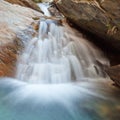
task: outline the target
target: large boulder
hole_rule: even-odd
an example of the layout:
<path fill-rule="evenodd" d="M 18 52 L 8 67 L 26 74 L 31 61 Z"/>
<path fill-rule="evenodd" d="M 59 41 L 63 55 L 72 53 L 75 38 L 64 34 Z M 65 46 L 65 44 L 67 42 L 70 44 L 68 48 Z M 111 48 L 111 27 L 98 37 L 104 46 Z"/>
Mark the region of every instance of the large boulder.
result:
<path fill-rule="evenodd" d="M 34 29 L 34 28 L 37 24 L 37 21 L 35 20 L 36 16 L 38 19 L 41 15 L 40 13 L 33 10 L 29 8 L 22 7 L 17 5 L 13 5 L 7 2 L 3 1 L 1 1 L 0 4 L 0 76 L 11 76 L 15 73 L 14 69 L 16 64 L 17 56 L 22 48 L 24 43 L 25 43 L 33 37 L 36 32 Z"/>
<path fill-rule="evenodd" d="M 55 3 L 60 11 L 72 22 L 78 26 L 104 39 L 104 40 L 96 39 L 97 43 L 98 42 L 104 43 L 104 47 L 107 46 L 114 49 L 118 51 L 120 51 L 120 0 L 55 0 Z"/>
<path fill-rule="evenodd" d="M 25 7 L 29 7 L 40 12 L 41 12 L 40 8 L 31 0 L 4 0 L 13 4 L 17 4 Z"/>

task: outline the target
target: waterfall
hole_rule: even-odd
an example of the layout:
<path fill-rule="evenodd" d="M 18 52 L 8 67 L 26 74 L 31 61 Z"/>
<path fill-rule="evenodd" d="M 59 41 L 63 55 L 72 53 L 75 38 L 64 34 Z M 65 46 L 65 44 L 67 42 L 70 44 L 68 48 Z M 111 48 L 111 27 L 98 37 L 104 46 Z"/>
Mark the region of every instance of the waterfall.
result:
<path fill-rule="evenodd" d="M 49 6 L 50 7 L 49 3 L 39 3 L 38 5 L 42 11 L 43 11 L 44 15 L 49 16 L 51 16 L 50 12 L 48 10 Z"/>
<path fill-rule="evenodd" d="M 104 71 L 104 66 L 109 66 L 109 62 L 101 51 L 86 39 L 84 37 L 81 33 L 70 27 L 67 23 L 61 22 L 55 18 L 51 19 L 44 19 L 46 18 L 40 18 L 39 32 L 38 36 L 25 43 L 25 48 L 22 54 L 18 57 L 17 71 L 16 78 L 0 78 L 0 120 L 114 120 L 120 117 L 120 107 L 119 109 L 120 103 L 119 91 L 109 84 L 111 83 Z M 48 3 L 46 9 L 46 4 L 42 4 L 45 15 L 49 16 L 50 12 L 48 10 Z M 33 83 L 35 84 L 28 84 Z"/>
<path fill-rule="evenodd" d="M 19 59 L 18 69 L 16 78 L 18 79 L 32 83 L 62 83 L 79 81 L 91 78 L 94 79 L 102 78 L 106 76 L 103 69 L 98 63 L 100 63 L 100 65 L 106 66 L 110 65 L 108 61 L 102 53 L 93 45 L 89 42 L 79 33 L 75 30 L 68 26 L 67 23 L 62 25 L 58 24 L 59 20 L 58 21 L 42 18 L 40 19 L 39 32 L 39 33 L 37 37 L 33 38 L 25 47 L 25 49 L 22 55 Z M 45 4 L 40 4 L 41 9 L 44 10 L 45 15 L 50 16 L 50 14 L 48 10 L 48 6 L 47 4 L 47 8 Z"/>

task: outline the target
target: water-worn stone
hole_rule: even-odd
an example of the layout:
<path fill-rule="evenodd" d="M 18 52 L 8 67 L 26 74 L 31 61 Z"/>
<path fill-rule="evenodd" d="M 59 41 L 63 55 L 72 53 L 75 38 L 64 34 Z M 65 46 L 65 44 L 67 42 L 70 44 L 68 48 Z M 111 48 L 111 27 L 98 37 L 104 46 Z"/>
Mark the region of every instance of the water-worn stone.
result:
<path fill-rule="evenodd" d="M 12 76 L 15 71 L 14 70 L 16 63 L 18 53 L 19 55 L 19 50 L 23 47 L 23 43 L 24 43 L 31 39 L 35 33 L 34 26 L 36 26 L 36 20 L 33 19 L 36 17 L 40 17 L 41 15 L 42 14 L 29 8 L 27 8 L 17 5 L 13 5 L 7 2 L 3 1 L 1 1 L 0 4 L 0 76 Z"/>
<path fill-rule="evenodd" d="M 120 88 L 120 65 L 116 65 L 118 66 L 109 67 L 111 68 L 107 69 L 107 72 L 111 79 L 114 81 L 115 85 L 119 86 Z"/>
<path fill-rule="evenodd" d="M 33 0 L 33 1 L 38 3 L 41 2 L 52 2 L 54 0 Z"/>
<path fill-rule="evenodd" d="M 119 51 L 120 51 L 120 0 L 55 0 L 55 2 L 59 10 L 71 21 L 78 26 L 86 30 L 99 36 L 105 40 L 97 41 L 97 38 L 96 41 L 99 42 L 103 42 L 104 44 L 104 48 L 106 45 L 108 46 Z"/>
<path fill-rule="evenodd" d="M 17 4 L 25 7 L 29 7 L 40 12 L 41 12 L 40 8 L 31 0 L 4 0 L 13 4 Z"/>

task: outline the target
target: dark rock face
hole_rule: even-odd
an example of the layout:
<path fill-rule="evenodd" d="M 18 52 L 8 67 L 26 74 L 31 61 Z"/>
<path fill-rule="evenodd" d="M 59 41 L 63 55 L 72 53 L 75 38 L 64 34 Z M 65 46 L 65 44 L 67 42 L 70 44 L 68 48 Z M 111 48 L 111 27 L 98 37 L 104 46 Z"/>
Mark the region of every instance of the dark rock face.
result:
<path fill-rule="evenodd" d="M 107 72 L 111 79 L 114 81 L 115 85 L 119 86 L 120 88 L 120 65 L 116 65 L 118 66 L 114 66 L 108 69 Z"/>
<path fill-rule="evenodd" d="M 108 46 L 119 51 L 120 51 L 120 6 L 120 1 L 118 0 L 55 0 L 58 8 L 69 20 L 78 26 L 104 39 L 104 41 L 99 41 L 95 40 L 98 42 L 103 42 L 106 47 L 106 45 Z"/>
<path fill-rule="evenodd" d="M 38 17 L 39 18 L 42 14 L 29 8 L 27 8 L 17 5 L 13 5 L 7 2 L 3 1 L 1 1 L 0 4 L 0 41 L 0 76 L 14 76 L 15 72 L 17 57 L 20 53 L 20 52 L 24 46 L 24 43 L 30 40 L 36 33 L 35 28 L 37 21 L 33 19 L 36 17 Z"/>
<path fill-rule="evenodd" d="M 40 8 L 31 0 L 4 0 L 13 4 L 17 4 L 25 7 L 29 7 L 40 12 L 41 12 Z"/>

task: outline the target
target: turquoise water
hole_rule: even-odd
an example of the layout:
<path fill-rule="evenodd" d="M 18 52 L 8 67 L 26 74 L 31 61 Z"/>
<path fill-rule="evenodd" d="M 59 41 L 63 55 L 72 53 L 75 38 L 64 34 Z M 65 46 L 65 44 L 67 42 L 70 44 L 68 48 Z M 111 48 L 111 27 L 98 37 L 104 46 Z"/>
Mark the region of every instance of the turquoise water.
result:
<path fill-rule="evenodd" d="M 4 80 L 4 79 L 0 81 L 0 120 L 119 120 L 120 118 L 120 104 L 119 100 L 120 100 L 119 90 L 115 89 L 111 86 L 107 85 L 103 82 L 85 82 L 72 84 L 50 85 L 32 85 L 16 81 L 12 79 L 8 79 Z"/>

